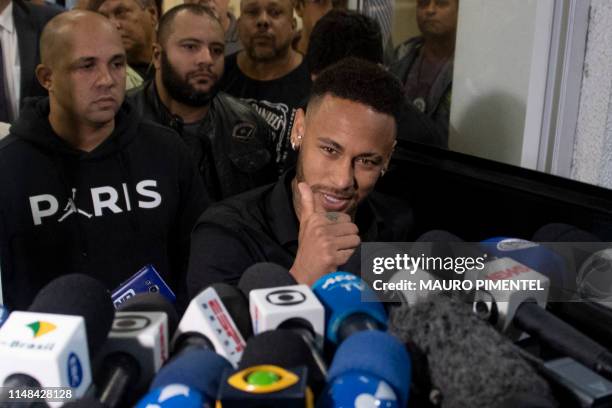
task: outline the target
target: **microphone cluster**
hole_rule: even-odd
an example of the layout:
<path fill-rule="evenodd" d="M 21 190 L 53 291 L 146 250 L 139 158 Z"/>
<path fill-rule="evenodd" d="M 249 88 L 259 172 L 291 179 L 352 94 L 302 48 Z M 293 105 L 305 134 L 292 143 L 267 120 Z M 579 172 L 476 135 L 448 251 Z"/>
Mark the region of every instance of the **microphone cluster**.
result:
<path fill-rule="evenodd" d="M 382 303 L 367 282 L 349 272 L 337 271 L 324 276 L 311 286 L 298 284 L 286 269 L 271 263 L 258 263 L 245 270 L 236 288 L 220 282 L 209 286 L 192 299 L 182 317 L 178 316 L 167 291 L 152 290 L 137 279 L 122 286 L 120 302 L 93 278 L 78 274 L 60 277 L 43 288 L 27 311 L 0 311 L 0 406 L 131 407 L 299 408 L 510 407 L 612 407 L 612 355 L 609 350 L 612 327 L 608 308 L 585 300 L 577 310 L 550 302 L 551 293 L 567 287 L 567 259 L 575 259 L 536 243 L 504 246 L 515 238 L 499 237 L 483 241 L 477 250 L 488 253 L 484 268 L 463 274 L 463 279 L 519 279 L 505 270 L 520 270 L 542 283 L 543 291 L 499 291 L 491 288 L 451 293 L 441 290 L 425 294 L 399 290 L 395 292 L 396 303 Z M 418 240 L 438 244 L 432 251 L 444 251 L 448 242 L 460 242 L 460 238 L 443 231 L 431 231 Z M 543 227 L 535 236 L 550 242 L 577 229 L 557 225 Z M 449 278 L 442 273 L 418 269 L 409 276 L 434 282 Z M 604 250 L 581 258 L 583 276 L 590 275 L 587 269 L 608 254 Z M 406 277 L 407 271 L 398 271 L 388 281 L 397 283 Z M 586 313 L 606 321 L 589 322 Z M 155 281 L 155 287 L 166 287 L 164 282 Z M 148 269 L 146 279 L 153 283 Z"/>

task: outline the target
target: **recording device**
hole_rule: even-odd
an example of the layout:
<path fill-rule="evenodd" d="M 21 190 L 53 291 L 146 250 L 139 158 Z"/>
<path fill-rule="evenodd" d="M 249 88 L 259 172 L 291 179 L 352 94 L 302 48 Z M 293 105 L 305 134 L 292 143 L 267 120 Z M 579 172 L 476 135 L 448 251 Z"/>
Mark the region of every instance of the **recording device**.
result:
<path fill-rule="evenodd" d="M 201 292 L 191 301 L 180 323 L 172 342 L 174 355 L 178 354 L 190 348 L 203 348 L 211 350 L 226 358 L 236 368 L 246 345 L 243 333 L 248 336 L 251 331 L 248 305 L 242 294 L 235 288 L 226 284 L 218 283 L 212 285 Z"/>
<path fill-rule="evenodd" d="M 169 351 L 167 313 L 161 312 L 117 311 L 108 339 L 97 359 L 96 370 L 99 388 L 98 394 L 100 401 L 111 408 L 121 406 L 126 398 L 128 390 L 142 390 L 167 359 Z"/>
<path fill-rule="evenodd" d="M 409 307 L 403 306 L 392 311 L 389 330 L 404 342 L 410 342 L 426 355 L 433 388 L 429 399 L 443 407 L 498 407 L 508 396 L 523 393 L 536 396 L 554 402 L 549 386 L 521 356 L 521 352 L 514 344 L 476 316 L 464 301 L 443 295 L 433 295 Z"/>
<path fill-rule="evenodd" d="M 373 407 L 402 408 L 407 406 L 411 377 L 411 360 L 403 344 L 395 337 L 387 333 L 376 331 L 367 331 L 354 334 L 339 346 L 330 367 L 327 389 L 322 394 L 317 404 L 318 408 L 360 407 L 362 406 Z"/>
<path fill-rule="evenodd" d="M 308 368 L 314 366 L 309 348 L 298 334 L 287 330 L 276 330 L 265 332 L 250 338 L 237 371 L 226 369 L 219 390 L 217 408 L 253 408 L 257 407 L 276 408 L 310 408 L 314 406 L 314 398 L 310 385 L 322 379 L 313 379 Z"/>
<path fill-rule="evenodd" d="M 165 282 L 156 270 L 153 265 L 146 265 L 128 280 L 115 289 L 112 294 L 112 299 L 116 309 L 124 302 L 137 294 L 144 293 L 158 293 L 163 296 L 173 304 L 176 300 L 176 296 L 169 286 Z"/>
<path fill-rule="evenodd" d="M 325 308 L 326 322 L 326 339 L 337 345 L 354 333 L 365 330 L 386 330 L 387 316 L 383 306 L 378 300 L 373 290 L 369 288 L 365 282 L 355 275 L 345 272 L 335 272 L 323 276 L 313 284 L 313 291 Z"/>
<path fill-rule="evenodd" d="M 106 338 L 112 322 L 114 311 L 110 297 L 104 286 L 96 280 L 84 275 L 71 274 L 63 276 L 51 282 L 40 291 L 34 300 L 28 312 L 17 311 L 12 313 L 0 330 L 0 384 L 6 387 L 18 388 L 29 387 L 70 387 L 76 397 L 81 397 L 85 394 L 92 382 L 90 363 L 90 351 L 95 353 Z M 53 407 L 60 403 L 50 402 Z M 0 396 L 1 400 L 7 396 Z"/>
<path fill-rule="evenodd" d="M 213 407 L 217 396 L 222 375 L 225 369 L 232 370 L 231 366 L 227 360 L 210 350 L 198 349 L 191 349 L 173 359 L 161 369 L 151 383 L 150 392 L 141 399 L 135 407 L 140 408 L 149 408 L 153 407 L 164 408 L 176 407 L 189 408 Z"/>

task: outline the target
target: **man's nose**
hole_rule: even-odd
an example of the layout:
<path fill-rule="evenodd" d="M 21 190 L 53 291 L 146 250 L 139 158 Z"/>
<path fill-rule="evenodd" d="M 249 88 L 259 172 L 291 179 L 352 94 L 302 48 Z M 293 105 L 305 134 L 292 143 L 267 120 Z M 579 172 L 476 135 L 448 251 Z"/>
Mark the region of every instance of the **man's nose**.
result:
<path fill-rule="evenodd" d="M 355 188 L 356 181 L 355 180 L 354 164 L 350 158 L 347 158 L 342 160 L 338 160 L 333 168 L 329 172 L 331 182 L 334 188 L 338 190 L 349 190 Z"/>

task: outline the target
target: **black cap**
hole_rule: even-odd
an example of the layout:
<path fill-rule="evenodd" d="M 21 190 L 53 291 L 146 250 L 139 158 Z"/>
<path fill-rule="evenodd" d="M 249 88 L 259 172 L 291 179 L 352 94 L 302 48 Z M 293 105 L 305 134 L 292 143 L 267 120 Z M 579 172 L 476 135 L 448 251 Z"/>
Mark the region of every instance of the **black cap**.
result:
<path fill-rule="evenodd" d="M 114 318 L 115 311 L 110 294 L 104 285 L 95 279 L 82 274 L 68 274 L 53 280 L 41 289 L 28 310 L 32 312 L 71 315 L 84 317 L 90 356 L 95 354 L 106 340 Z"/>
<path fill-rule="evenodd" d="M 168 323 L 168 330 L 170 337 L 174 334 L 178 326 L 179 318 L 175 308 L 166 298 L 158 293 L 150 293 L 140 293 L 121 304 L 118 310 L 124 312 L 130 311 L 135 312 L 162 312 L 167 315 Z"/>
<path fill-rule="evenodd" d="M 248 297 L 251 290 L 264 289 L 276 287 L 296 285 L 297 283 L 288 270 L 274 263 L 268 262 L 261 262 L 253 265 L 246 269 L 241 278 L 238 284 L 238 288 Z"/>

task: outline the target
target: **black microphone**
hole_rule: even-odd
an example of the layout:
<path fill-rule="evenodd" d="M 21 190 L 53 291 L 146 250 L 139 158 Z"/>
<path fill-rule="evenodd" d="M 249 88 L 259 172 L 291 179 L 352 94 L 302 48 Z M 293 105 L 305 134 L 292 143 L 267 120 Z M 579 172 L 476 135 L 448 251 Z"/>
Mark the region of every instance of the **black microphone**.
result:
<path fill-rule="evenodd" d="M 498 406 L 510 395 L 521 393 L 542 397 L 554 401 L 548 385 L 522 357 L 519 349 L 492 327 L 478 318 L 468 305 L 457 299 L 441 295 L 435 295 L 419 301 L 411 307 L 402 306 L 393 310 L 390 321 L 390 331 L 404 341 L 413 344 L 426 355 L 432 384 L 436 389 L 429 395 L 444 407 L 457 407 L 486 408 Z"/>
<path fill-rule="evenodd" d="M 218 397 L 218 406 L 224 408 L 235 408 L 264 407 L 269 408 L 304 407 L 309 408 L 313 406 L 313 393 L 310 389 L 321 390 L 325 379 L 313 378 L 312 369 L 317 370 L 308 346 L 298 334 L 288 330 L 271 330 L 252 337 L 248 342 L 237 371 L 226 371 L 220 386 Z"/>
<path fill-rule="evenodd" d="M 86 323 L 86 329 L 89 352 L 92 357 L 98 352 L 105 341 L 112 325 L 115 311 L 109 292 L 103 284 L 95 279 L 83 274 L 68 274 L 55 279 L 41 289 L 27 311 L 33 312 L 82 316 Z"/>
<path fill-rule="evenodd" d="M 284 268 L 277 264 L 270 262 L 261 262 L 253 265 L 245 270 L 238 283 L 238 287 L 247 298 L 252 290 L 263 289 L 274 287 L 297 285 L 296 281 L 286 268 Z"/>
<path fill-rule="evenodd" d="M 97 383 L 100 387 L 98 394 L 100 401 L 111 408 L 121 406 L 132 391 L 137 394 L 146 388 L 150 380 L 168 359 L 169 351 L 169 319 L 176 326 L 178 318 L 173 306 L 164 298 L 160 295 L 139 294 L 128 300 L 116 314 L 109 337 L 97 359 Z"/>

